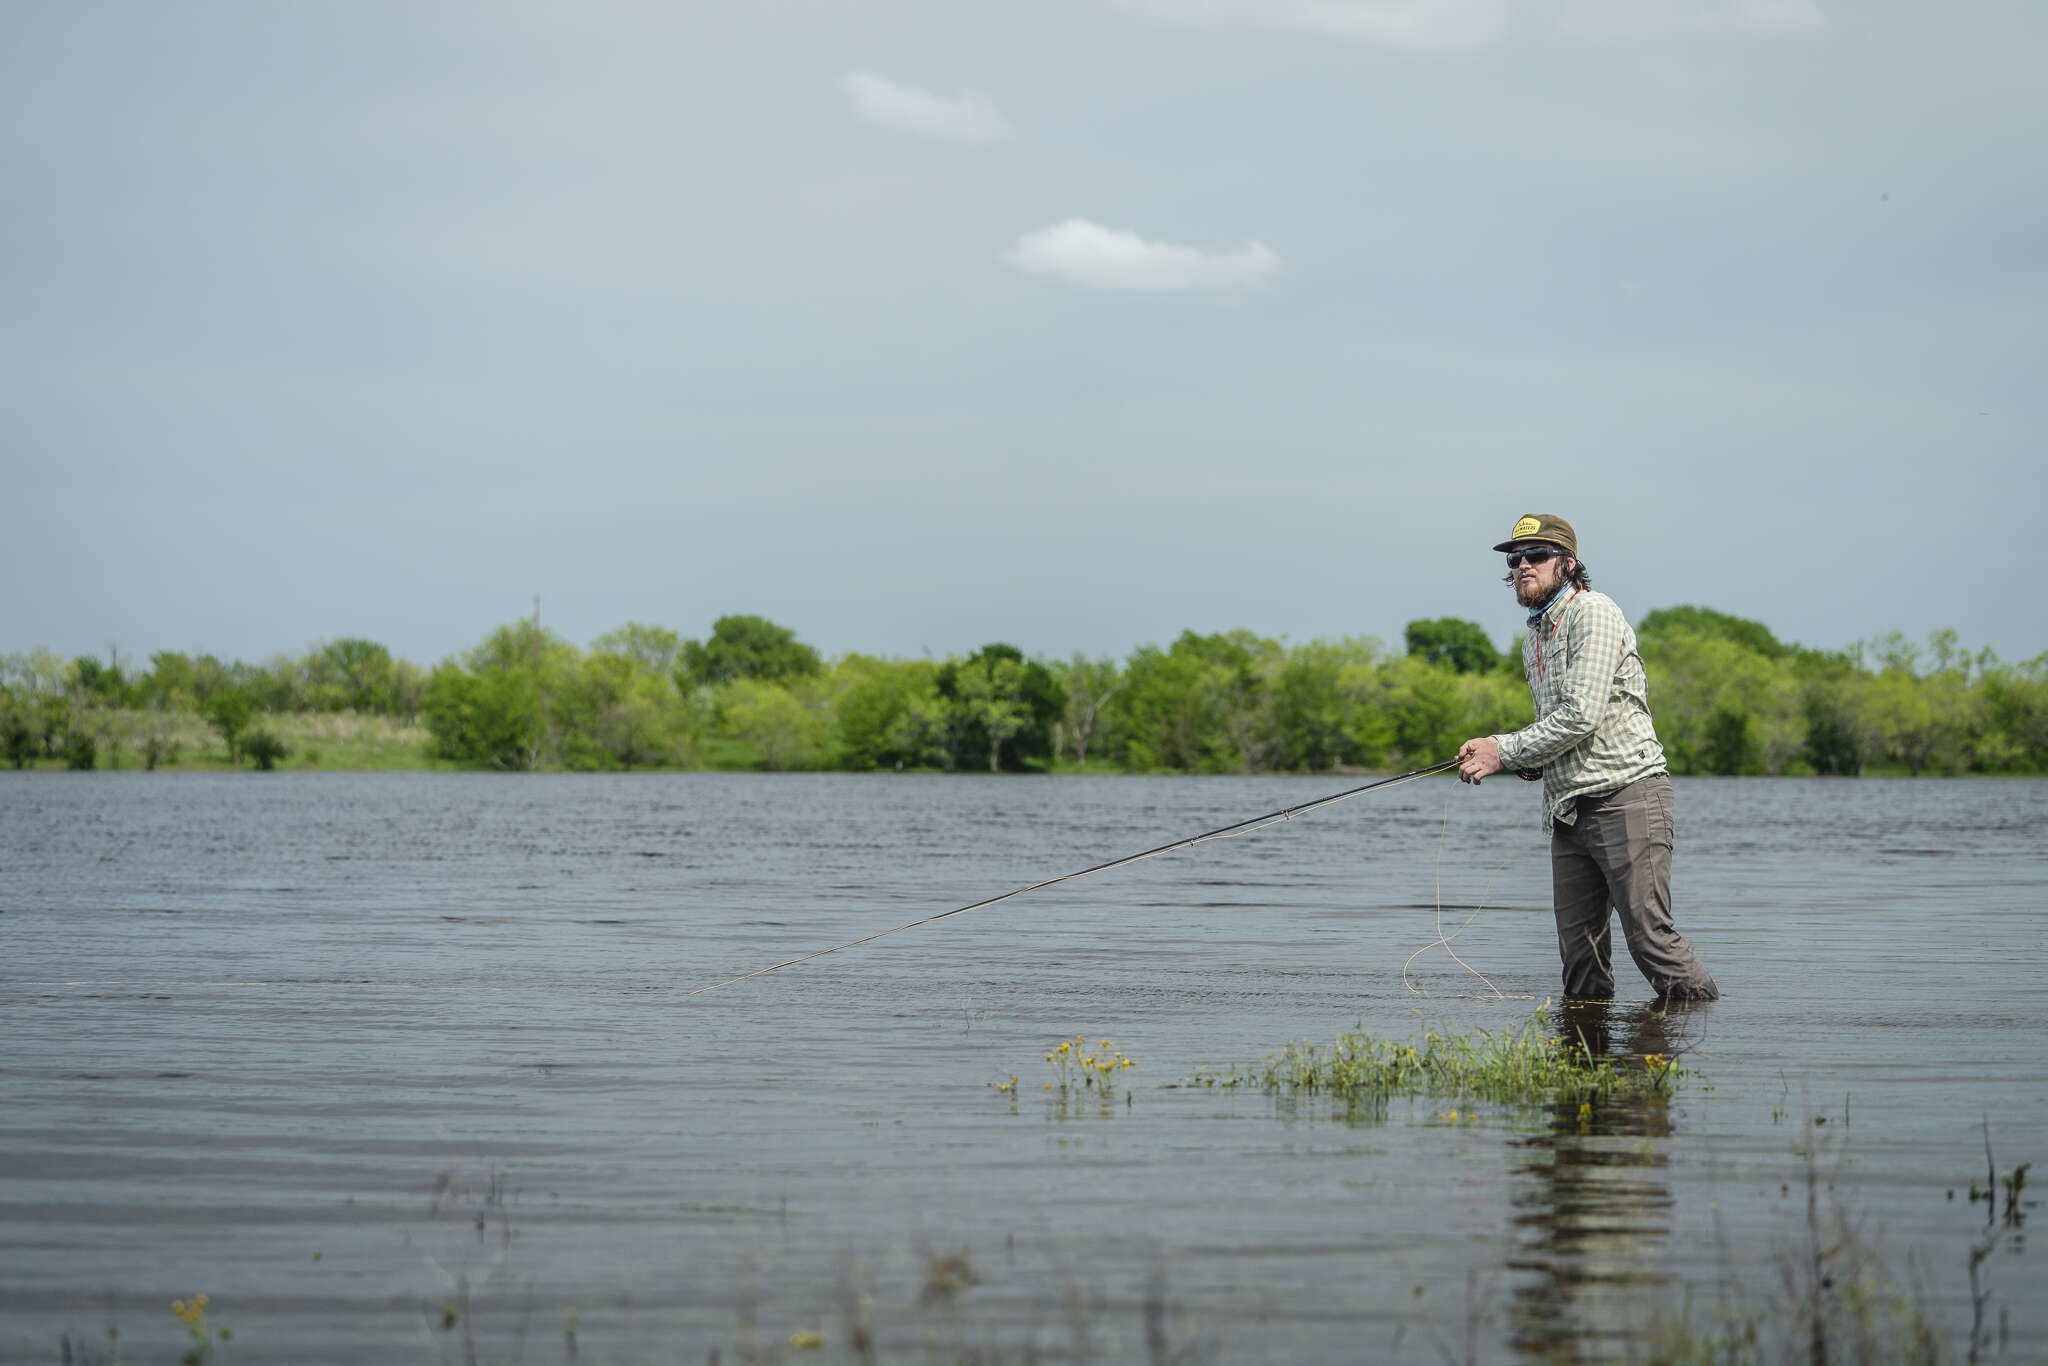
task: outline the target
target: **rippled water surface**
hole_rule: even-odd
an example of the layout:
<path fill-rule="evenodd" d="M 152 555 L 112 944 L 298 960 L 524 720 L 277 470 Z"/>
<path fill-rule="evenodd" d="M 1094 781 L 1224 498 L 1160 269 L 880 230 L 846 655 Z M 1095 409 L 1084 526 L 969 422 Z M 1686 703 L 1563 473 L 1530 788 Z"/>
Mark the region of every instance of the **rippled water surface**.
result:
<path fill-rule="evenodd" d="M 1720 1003 L 1664 1019 L 1629 965 L 1602 1028 L 1617 1050 L 1677 1052 L 1698 1075 L 1668 1103 L 1569 1114 L 1418 1099 L 1372 1114 L 1171 1083 L 1360 1025 L 1384 1035 L 1518 1023 L 1555 988 L 1547 855 L 1531 787 L 1423 782 L 910 931 L 709 993 L 691 989 L 1023 884 L 1343 788 L 1342 780 L 665 775 L 5 774 L 0 785 L 0 1360 L 85 1359 L 174 1360 L 184 1333 L 167 1304 L 203 1289 L 239 1360 L 734 1361 L 821 1332 L 825 1359 L 856 1359 L 871 1334 L 883 1360 L 1624 1360 L 1676 1316 L 1766 1312 L 1799 1288 L 1811 1172 L 1820 1218 L 1842 1217 L 1960 1355 L 1972 1319 L 1969 1250 L 1985 1237 L 1985 1119 L 1998 1170 L 2048 1158 L 2048 782 L 1679 780 L 1677 919 L 1725 990 Z M 2048 1355 L 2048 1276 L 2015 1228 L 1982 1266 L 1994 1357 Z M 1041 1090 L 1049 1044 L 1085 1032 L 1138 1060 L 1116 1105 L 1062 1105 Z M 1466 965 L 1434 947 L 1440 915 Z"/>

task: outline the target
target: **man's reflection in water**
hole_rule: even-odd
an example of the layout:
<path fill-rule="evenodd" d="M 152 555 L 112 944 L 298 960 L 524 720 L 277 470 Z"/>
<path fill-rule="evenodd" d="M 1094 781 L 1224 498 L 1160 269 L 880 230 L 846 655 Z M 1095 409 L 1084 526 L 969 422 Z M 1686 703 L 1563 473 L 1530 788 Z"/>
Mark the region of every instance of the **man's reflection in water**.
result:
<path fill-rule="evenodd" d="M 1666 1093 L 1599 1103 L 1582 1115 L 1578 1101 L 1559 1101 L 1550 1131 L 1523 1143 L 1514 1199 L 1519 1244 L 1508 1265 L 1524 1280 L 1514 1294 L 1512 1343 L 1519 1353 L 1543 1360 L 1583 1361 L 1624 1360 L 1641 1355 L 1640 1335 L 1654 1305 L 1646 1294 L 1670 1279 L 1655 1269 L 1669 1235 L 1673 1198 L 1662 1174 L 1669 1157 L 1660 1142 L 1672 1133 Z M 1617 1066 L 1640 1065 L 1642 1054 L 1674 1055 L 1673 1037 L 1683 1044 L 1684 1004 L 1618 1007 L 1608 1001 L 1569 1001 L 1553 1010 L 1558 1038 L 1582 1041 L 1597 1059 L 1614 1055 Z"/>

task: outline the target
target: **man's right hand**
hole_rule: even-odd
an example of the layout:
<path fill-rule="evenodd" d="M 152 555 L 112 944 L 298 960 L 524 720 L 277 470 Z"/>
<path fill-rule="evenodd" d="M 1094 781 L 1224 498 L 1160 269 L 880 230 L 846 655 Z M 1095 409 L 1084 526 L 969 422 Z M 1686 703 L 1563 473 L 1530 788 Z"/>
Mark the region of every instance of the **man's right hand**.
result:
<path fill-rule="evenodd" d="M 1462 781 L 1477 785 L 1487 776 L 1502 770 L 1497 739 L 1489 736 L 1469 739 L 1458 750 L 1459 774 Z"/>

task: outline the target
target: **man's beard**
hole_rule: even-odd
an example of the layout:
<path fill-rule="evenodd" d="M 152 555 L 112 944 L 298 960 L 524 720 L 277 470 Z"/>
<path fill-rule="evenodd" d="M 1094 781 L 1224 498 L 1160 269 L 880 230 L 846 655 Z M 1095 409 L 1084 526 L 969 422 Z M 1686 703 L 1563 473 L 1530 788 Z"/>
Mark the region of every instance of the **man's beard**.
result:
<path fill-rule="evenodd" d="M 1517 601 L 1524 609 L 1532 611 L 1546 604 L 1561 585 L 1561 582 L 1547 582 L 1542 576 L 1525 583 L 1518 579 L 1515 585 Z"/>

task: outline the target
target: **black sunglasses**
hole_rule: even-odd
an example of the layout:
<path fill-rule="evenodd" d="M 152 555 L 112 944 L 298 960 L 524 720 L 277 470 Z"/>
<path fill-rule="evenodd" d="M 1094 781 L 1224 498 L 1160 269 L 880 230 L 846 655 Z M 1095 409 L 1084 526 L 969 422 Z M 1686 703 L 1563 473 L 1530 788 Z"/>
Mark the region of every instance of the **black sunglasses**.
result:
<path fill-rule="evenodd" d="M 1506 565 L 1513 570 L 1525 562 L 1540 564 L 1565 553 L 1559 548 L 1548 546 L 1536 546 L 1530 548 L 1506 552 Z"/>

